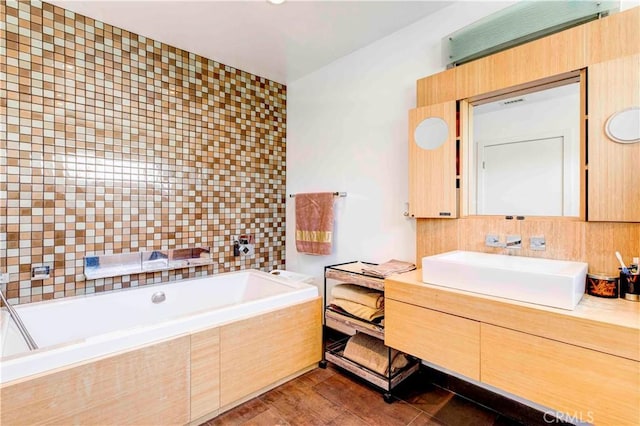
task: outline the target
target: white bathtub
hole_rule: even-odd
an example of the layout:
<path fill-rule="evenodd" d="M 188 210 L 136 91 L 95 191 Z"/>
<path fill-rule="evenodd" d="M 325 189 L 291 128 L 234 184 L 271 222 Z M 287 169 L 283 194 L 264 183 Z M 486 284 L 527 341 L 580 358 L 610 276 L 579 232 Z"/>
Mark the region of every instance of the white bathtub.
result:
<path fill-rule="evenodd" d="M 17 336 L 16 332 L 3 309 L 1 329 L 2 358 L 0 364 L 0 384 L 60 367 L 186 333 L 223 324 L 319 297 L 317 287 L 300 281 L 278 276 L 255 270 L 249 270 L 111 292 L 66 298 L 61 300 L 41 302 L 14 306 L 39 349 L 29 352 Z M 167 300 L 156 304 L 151 302 L 152 294 L 163 291 Z"/>

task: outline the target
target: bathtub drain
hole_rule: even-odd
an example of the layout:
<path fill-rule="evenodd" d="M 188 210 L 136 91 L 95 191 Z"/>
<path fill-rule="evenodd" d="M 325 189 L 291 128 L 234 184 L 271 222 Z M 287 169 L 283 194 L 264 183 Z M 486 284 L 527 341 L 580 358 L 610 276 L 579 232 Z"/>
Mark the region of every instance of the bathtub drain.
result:
<path fill-rule="evenodd" d="M 166 296 L 164 292 L 156 292 L 152 295 L 151 299 L 152 303 L 156 304 L 164 302 L 166 300 Z"/>

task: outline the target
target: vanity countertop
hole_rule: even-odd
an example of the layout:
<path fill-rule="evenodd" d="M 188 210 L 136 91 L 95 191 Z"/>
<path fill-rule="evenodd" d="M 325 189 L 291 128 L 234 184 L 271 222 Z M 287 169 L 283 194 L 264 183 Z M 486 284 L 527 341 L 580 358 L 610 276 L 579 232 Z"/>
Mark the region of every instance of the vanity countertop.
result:
<path fill-rule="evenodd" d="M 574 310 L 566 310 L 452 289 L 423 283 L 421 268 L 410 272 L 391 276 L 385 280 L 385 297 L 407 303 L 463 317 L 482 322 L 512 329 L 640 361 L 640 303 L 619 299 L 599 298 L 585 294 Z"/>

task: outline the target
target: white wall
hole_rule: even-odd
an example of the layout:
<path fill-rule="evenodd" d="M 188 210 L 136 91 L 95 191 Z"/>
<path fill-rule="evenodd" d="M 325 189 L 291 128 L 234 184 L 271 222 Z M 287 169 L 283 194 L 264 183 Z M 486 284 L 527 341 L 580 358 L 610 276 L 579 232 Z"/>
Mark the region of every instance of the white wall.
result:
<path fill-rule="evenodd" d="M 295 246 L 295 222 L 294 199 L 287 198 L 286 247 L 287 269 L 311 275 L 321 284 L 324 265 L 357 260 L 383 262 L 393 258 L 415 262 L 415 220 L 403 217 L 408 199 L 408 155 L 407 148 L 408 128 L 407 111 L 416 106 L 416 80 L 444 69 L 441 59 L 441 37 L 513 3 L 507 2 L 460 2 L 450 6 L 288 85 L 287 90 L 287 194 L 302 192 L 345 191 L 348 197 L 335 199 L 336 212 L 333 253 L 328 256 L 313 256 L 297 253 Z"/>

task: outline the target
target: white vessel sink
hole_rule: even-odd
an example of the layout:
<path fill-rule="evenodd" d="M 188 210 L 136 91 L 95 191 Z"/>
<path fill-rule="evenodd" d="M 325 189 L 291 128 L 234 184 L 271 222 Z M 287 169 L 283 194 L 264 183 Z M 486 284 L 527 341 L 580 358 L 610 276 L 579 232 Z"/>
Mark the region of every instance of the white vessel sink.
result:
<path fill-rule="evenodd" d="M 573 310 L 584 294 L 588 263 L 579 262 L 463 251 L 453 251 L 437 255 L 422 258 L 422 279 L 425 283 L 483 294 L 564 309 Z"/>

